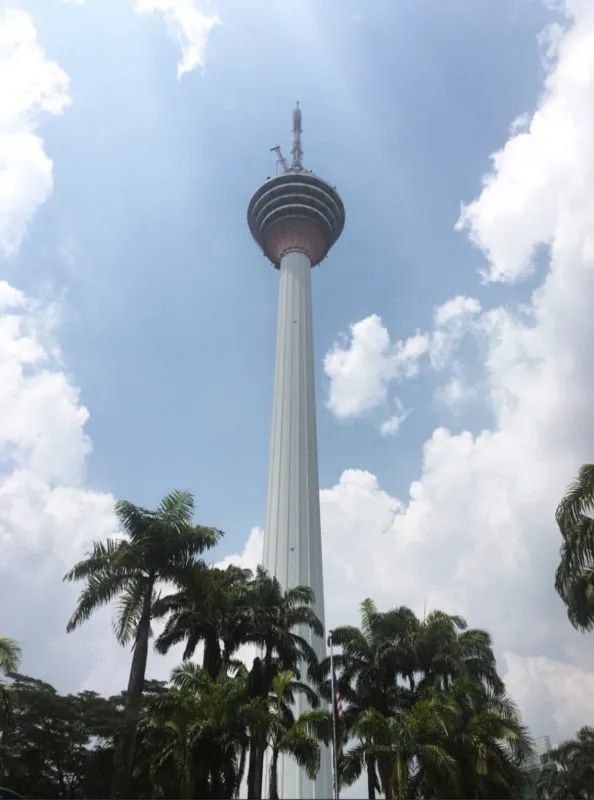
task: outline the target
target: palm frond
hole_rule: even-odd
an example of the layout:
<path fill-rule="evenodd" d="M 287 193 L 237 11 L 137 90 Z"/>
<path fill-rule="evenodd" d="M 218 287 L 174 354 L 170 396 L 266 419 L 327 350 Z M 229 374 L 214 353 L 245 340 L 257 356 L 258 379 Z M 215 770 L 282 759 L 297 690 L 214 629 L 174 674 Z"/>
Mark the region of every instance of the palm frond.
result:
<path fill-rule="evenodd" d="M 99 572 L 120 567 L 129 548 L 129 543 L 124 540 L 114 539 L 108 539 L 104 541 L 97 541 L 93 542 L 91 550 L 84 559 L 75 564 L 64 576 L 63 580 L 69 582 L 83 580 Z"/>
<path fill-rule="evenodd" d="M 122 588 L 118 598 L 116 615 L 112 623 L 114 632 L 120 645 L 125 646 L 135 637 L 142 610 L 144 598 L 147 591 L 147 581 L 136 578 L 131 580 Z"/>
<path fill-rule="evenodd" d="M 10 637 L 0 637 L 0 673 L 9 674 L 17 672 L 21 657 L 21 648 L 17 641 Z"/>
<path fill-rule="evenodd" d="M 125 573 L 121 572 L 111 573 L 106 570 L 98 573 L 89 575 L 87 579 L 87 585 L 80 593 L 77 606 L 66 627 L 67 632 L 71 632 L 81 624 L 89 619 L 92 614 L 96 609 L 109 603 L 127 586 L 129 579 Z"/>
<path fill-rule="evenodd" d="M 588 515 L 594 507 L 594 464 L 584 464 L 580 469 L 577 478 L 570 483 L 563 498 L 559 504 L 556 513 L 556 520 L 562 534 L 565 535 L 575 527 L 583 517 Z"/>

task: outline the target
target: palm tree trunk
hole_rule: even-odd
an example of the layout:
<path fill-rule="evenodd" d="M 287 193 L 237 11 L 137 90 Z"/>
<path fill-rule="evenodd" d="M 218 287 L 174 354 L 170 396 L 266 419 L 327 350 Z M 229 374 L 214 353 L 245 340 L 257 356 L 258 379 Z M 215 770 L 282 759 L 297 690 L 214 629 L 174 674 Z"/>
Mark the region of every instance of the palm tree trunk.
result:
<path fill-rule="evenodd" d="M 210 792 L 209 777 L 209 769 L 201 757 L 196 767 L 195 774 L 195 792 L 194 796 L 201 799 L 215 796 Z"/>
<path fill-rule="evenodd" d="M 278 748 L 274 747 L 273 746 L 270 766 L 269 779 L 269 796 L 270 800 L 279 800 L 278 789 L 278 762 L 279 752 Z"/>
<path fill-rule="evenodd" d="M 266 747 L 266 736 L 256 729 L 250 731 L 247 787 L 249 800 L 262 800 L 262 795 L 264 758 Z M 251 682 L 250 698 L 259 698 L 267 698 L 271 687 L 272 646 L 267 646 L 265 658 L 261 660 L 258 656 L 254 660 L 250 674 Z"/>
<path fill-rule="evenodd" d="M 234 752 L 231 750 L 223 753 L 222 778 L 222 783 L 221 796 L 222 800 L 232 800 L 235 796 L 237 781 L 237 774 L 235 756 Z"/>
<path fill-rule="evenodd" d="M 257 748 L 258 750 L 256 733 L 252 733 L 250 740 L 248 766 L 247 795 L 250 800 L 256 800 L 257 780 L 257 769 L 258 765 Z"/>
<path fill-rule="evenodd" d="M 245 772 L 247 756 L 247 746 L 243 743 L 241 747 L 237 776 L 236 781 L 236 786 L 234 794 L 235 799 L 238 800 L 242 781 Z"/>
<path fill-rule="evenodd" d="M 181 789 L 180 793 L 183 800 L 191 800 L 194 796 L 195 772 L 195 761 L 191 749 L 186 741 L 184 749 L 184 768 Z"/>
<path fill-rule="evenodd" d="M 256 751 L 256 771 L 255 800 L 262 800 L 264 761 L 267 743 L 265 737 L 258 737 Z M 261 685 L 261 696 L 267 698 L 272 686 L 272 663 L 273 649 L 271 645 L 267 643 L 263 665 L 263 679 Z"/>
<path fill-rule="evenodd" d="M 111 797 L 117 800 L 128 797 L 128 786 L 131 775 L 138 723 L 140 713 L 148 653 L 148 647 L 150 632 L 153 581 L 149 580 L 146 587 L 141 616 L 138 625 L 134 646 L 128 686 L 125 699 L 122 727 L 117 736 L 115 744 L 111 793 Z"/>
<path fill-rule="evenodd" d="M 393 777 L 393 770 L 390 756 L 378 756 L 378 769 L 385 800 L 394 800 Z"/>
<path fill-rule="evenodd" d="M 368 787 L 368 796 L 369 800 L 375 800 L 375 788 L 376 784 L 375 779 L 376 774 L 375 765 L 375 759 L 371 756 L 366 756 L 367 781 Z"/>
<path fill-rule="evenodd" d="M 217 638 L 209 637 L 204 641 L 203 664 L 203 668 L 214 681 L 219 677 L 221 670 L 222 662 L 219 642 Z"/>

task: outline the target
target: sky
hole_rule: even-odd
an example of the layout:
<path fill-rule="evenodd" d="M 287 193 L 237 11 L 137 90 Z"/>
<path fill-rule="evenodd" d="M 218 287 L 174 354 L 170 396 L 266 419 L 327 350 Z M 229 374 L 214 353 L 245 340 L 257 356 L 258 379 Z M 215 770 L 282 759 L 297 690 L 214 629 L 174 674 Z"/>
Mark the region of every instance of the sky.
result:
<path fill-rule="evenodd" d="M 93 541 L 118 531 L 112 505 L 119 498 L 152 507 L 172 488 L 191 490 L 199 506 L 197 521 L 226 530 L 211 561 L 256 566 L 261 554 L 272 388 L 278 276 L 250 239 L 245 217 L 250 196 L 275 168 L 271 146 L 290 148 L 291 110 L 298 99 L 303 111 L 305 165 L 338 187 L 348 212 L 344 234 L 313 277 L 323 551 L 328 627 L 358 620 L 359 603 L 369 595 L 384 609 L 402 605 L 457 613 L 494 636 L 499 668 L 534 734 L 560 741 L 594 716 L 594 650 L 590 636 L 573 631 L 552 585 L 560 541 L 554 522 L 555 506 L 582 463 L 593 459 L 594 318 L 589 309 L 594 290 L 594 6 L 591 0 L 373 0 L 76 0 L 0 0 L 0 630 L 23 644 L 23 670 L 67 690 L 120 691 L 126 684 L 130 653 L 116 644 L 106 609 L 75 633 L 64 633 L 79 590 L 61 578 Z M 149 657 L 149 677 L 167 678 L 180 653 Z"/>

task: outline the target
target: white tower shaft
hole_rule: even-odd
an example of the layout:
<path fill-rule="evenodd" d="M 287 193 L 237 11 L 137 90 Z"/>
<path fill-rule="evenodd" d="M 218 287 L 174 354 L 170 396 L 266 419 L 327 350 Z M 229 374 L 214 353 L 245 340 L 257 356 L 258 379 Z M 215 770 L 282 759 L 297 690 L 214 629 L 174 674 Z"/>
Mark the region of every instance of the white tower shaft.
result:
<path fill-rule="evenodd" d="M 299 250 L 291 250 L 283 255 L 280 264 L 280 283 L 270 461 L 263 566 L 278 579 L 284 590 L 299 585 L 311 586 L 315 594 L 315 611 L 321 622 L 325 624 L 316 426 L 311 286 L 311 264 L 307 255 Z M 322 752 L 321 765 L 316 781 L 312 782 L 291 758 L 281 756 L 278 767 L 279 797 L 318 800 L 332 798 L 331 760 L 329 750 L 324 748 Z M 318 637 L 308 630 L 299 632 L 309 640 L 321 661 L 326 655 L 325 637 Z M 299 694 L 294 711 L 297 716 L 308 708 L 306 701 Z M 269 780 L 264 775 L 265 787 Z"/>

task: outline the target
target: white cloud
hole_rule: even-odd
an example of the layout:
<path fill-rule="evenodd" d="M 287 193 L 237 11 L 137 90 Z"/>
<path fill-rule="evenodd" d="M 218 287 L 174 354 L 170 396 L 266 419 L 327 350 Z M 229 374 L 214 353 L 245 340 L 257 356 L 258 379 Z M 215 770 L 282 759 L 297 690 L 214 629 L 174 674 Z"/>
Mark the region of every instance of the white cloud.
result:
<path fill-rule="evenodd" d="M 481 306 L 477 299 L 459 295 L 436 308 L 434 314 L 434 329 L 431 335 L 430 358 L 431 366 L 436 370 L 442 369 L 450 364 L 453 357 L 457 351 L 464 336 L 473 329 L 475 319 L 481 310 Z"/>
<path fill-rule="evenodd" d="M 380 426 L 380 434 L 385 437 L 392 436 L 396 436 L 400 430 L 401 426 L 408 417 L 410 413 L 410 410 L 405 409 L 399 399 L 395 398 L 394 403 L 396 407 L 396 413 L 384 421 Z"/>
<path fill-rule="evenodd" d="M 8 257 L 18 251 L 28 223 L 41 204 L 49 197 L 52 189 L 52 162 L 44 151 L 43 144 L 36 132 L 44 117 L 61 114 L 70 101 L 68 92 L 69 78 L 57 64 L 47 59 L 37 40 L 37 33 L 30 16 L 22 10 L 2 10 L 0 14 L 0 154 L 0 247 Z"/>
<path fill-rule="evenodd" d="M 389 383 L 399 377 L 411 377 L 418 372 L 418 361 L 428 348 L 427 337 L 418 334 L 404 341 L 392 343 L 379 315 L 372 315 L 350 327 L 350 341 L 343 343 L 337 342 L 324 359 L 324 372 L 330 379 L 328 406 L 336 416 L 343 419 L 361 416 L 385 402 Z"/>
<path fill-rule="evenodd" d="M 0 321 L 0 453 L 8 454 L 14 467 L 33 470 L 34 474 L 48 482 L 79 483 L 84 473 L 85 460 L 90 451 L 90 443 L 84 432 L 84 425 L 88 417 L 87 409 L 79 403 L 78 390 L 72 385 L 64 372 L 51 368 L 52 356 L 50 349 L 54 315 L 28 300 L 3 281 L 0 285 L 0 298 L 4 299 Z"/>
<path fill-rule="evenodd" d="M 178 41 L 181 51 L 181 58 L 178 64 L 178 78 L 197 68 L 204 69 L 205 53 L 208 40 L 211 30 L 221 22 L 217 14 L 210 10 L 210 3 L 206 0 L 135 0 L 135 10 L 139 13 L 149 13 L 159 12 L 163 14 L 171 36 Z"/>
<path fill-rule="evenodd" d="M 78 686 L 116 692 L 124 687 L 130 660 L 130 650 L 116 647 L 109 622 L 113 610 L 105 608 L 79 630 L 67 637 L 65 627 L 81 587 L 62 583 L 62 576 L 88 549 L 92 541 L 117 533 L 113 496 L 84 488 L 85 466 L 92 447 L 84 429 L 89 411 L 80 403 L 79 390 L 65 371 L 56 337 L 60 308 L 38 302 L 0 279 L 0 606 L 11 608 L 11 614 L 3 619 L 3 634 L 13 635 L 23 644 L 23 668 L 69 691 Z M 52 192 L 52 165 L 37 130 L 45 116 L 61 113 L 69 102 L 67 73 L 43 54 L 31 16 L 22 11 L 3 11 L 0 15 L 0 246 L 8 256 L 17 253 L 33 215 Z M 198 64 L 202 57 L 200 16 L 191 4 L 154 4 L 152 9 L 145 3 L 142 10 L 171 11 L 184 31 L 184 71 Z M 167 678 L 173 665 L 180 660 L 180 647 L 163 657 L 151 659 L 155 677 Z M 254 530 L 244 557 L 255 565 L 262 534 Z"/>
<path fill-rule="evenodd" d="M 439 387 L 435 393 L 435 398 L 438 403 L 452 410 L 458 410 L 477 397 L 477 387 L 469 386 L 462 375 L 452 375 L 445 384 Z"/>
<path fill-rule="evenodd" d="M 509 690 L 531 719 L 535 720 L 534 727 L 545 736 L 549 719 L 552 714 L 560 738 L 572 738 L 579 727 L 594 718 L 594 673 L 544 657 L 523 658 L 506 652 L 504 658 L 506 669 L 506 682 Z"/>
<path fill-rule="evenodd" d="M 594 430 L 591 423 L 594 371 L 590 344 L 594 337 L 591 299 L 594 295 L 594 15 L 594 3 L 573 1 L 566 4 L 571 17 L 567 30 L 557 41 L 557 61 L 551 65 L 537 110 L 511 132 L 510 139 L 493 158 L 493 171 L 484 181 L 480 195 L 464 209 L 459 224 L 486 256 L 489 280 L 515 281 L 531 273 L 538 248 L 549 247 L 545 273 L 526 308 L 504 307 L 482 311 L 475 301 L 455 298 L 435 313 L 435 331 L 425 335 L 433 365 L 458 375 L 453 353 L 467 330 L 477 338 L 481 378 L 474 395 L 492 415 L 490 429 L 454 434 L 440 426 L 424 445 L 422 470 L 404 502 L 385 491 L 371 473 L 347 469 L 334 487 L 321 491 L 327 618 L 331 626 L 356 619 L 358 602 L 368 594 L 384 607 L 407 603 L 420 614 L 425 606 L 464 614 L 472 625 L 488 628 L 493 633 L 502 671 L 536 733 L 558 740 L 591 720 L 594 667 L 591 638 L 573 631 L 552 586 L 560 539 L 554 523 L 555 505 L 581 463 L 593 460 Z M 386 401 L 390 382 L 401 375 L 394 362 L 397 349 L 378 316 L 371 316 L 352 326 L 348 342 L 336 345 L 324 362 L 330 382 L 329 406 L 338 417 L 357 417 Z"/>
<path fill-rule="evenodd" d="M 381 423 L 380 432 L 382 436 L 395 436 L 399 431 L 409 412 L 402 412 L 404 413 L 394 415 Z"/>
<path fill-rule="evenodd" d="M 254 571 L 261 562 L 262 558 L 263 538 L 263 532 L 260 528 L 254 527 L 251 531 L 243 551 L 241 554 L 233 554 L 226 557 L 215 565 L 221 569 L 225 569 L 231 565 Z"/>
<path fill-rule="evenodd" d="M 561 237 L 570 227 L 566 217 L 588 213 L 589 203 L 584 207 L 594 147 L 594 107 L 585 99 L 591 95 L 593 75 L 592 54 L 594 46 L 594 7 L 591 3 L 566 2 L 567 11 L 575 13 L 574 24 L 563 36 L 557 27 L 554 38 L 554 52 L 549 49 L 549 56 L 558 58 L 546 78 L 545 89 L 528 129 L 511 137 L 502 149 L 493 156 L 493 172 L 484 179 L 485 185 L 479 198 L 463 209 L 458 226 L 468 230 L 474 243 L 484 251 L 489 261 L 487 276 L 490 281 L 515 281 L 529 274 L 533 267 L 533 259 L 539 245 L 567 246 Z M 585 240 L 581 246 L 591 246 Z"/>
<path fill-rule="evenodd" d="M 475 319 L 482 308 L 476 299 L 464 296 L 457 296 L 434 310 L 434 329 L 430 332 L 416 334 L 404 340 L 392 342 L 389 334 L 378 315 L 372 315 L 350 326 L 350 339 L 336 342 L 324 359 L 324 372 L 330 378 L 328 407 L 339 419 L 357 418 L 382 405 L 386 400 L 390 382 L 417 377 L 422 357 L 428 354 L 432 367 L 437 370 L 442 369 L 450 363 L 466 333 L 473 329 Z"/>
<path fill-rule="evenodd" d="M 87 550 L 91 541 L 112 534 L 117 528 L 111 495 L 83 488 L 85 462 L 91 446 L 83 429 L 89 413 L 80 403 L 78 390 L 62 370 L 57 346 L 53 339 L 57 316 L 51 309 L 44 308 L 4 282 L 0 282 L 0 576 L 0 606 L 12 609 L 3 619 L 3 632 L 15 636 L 24 648 L 24 669 L 39 674 L 38 664 L 43 663 L 43 677 L 69 688 L 83 680 L 98 654 L 105 651 L 105 642 L 111 631 L 103 616 L 95 620 L 81 634 L 64 635 L 65 626 L 80 588 L 62 584 L 62 576 Z"/>
<path fill-rule="evenodd" d="M 78 390 L 64 371 L 54 334 L 59 316 L 55 307 L 41 305 L 0 279 L 0 575 L 1 607 L 11 611 L 2 617 L 3 633 L 16 636 L 24 647 L 24 668 L 38 673 L 38 664 L 44 664 L 44 677 L 74 684 L 90 666 L 98 627 L 94 624 L 77 639 L 59 635 L 71 612 L 78 589 L 61 584 L 62 574 L 83 554 L 92 539 L 102 537 L 115 530 L 112 496 L 83 488 L 85 462 L 91 447 L 83 429 L 89 413 L 80 403 Z M 30 15 L 17 9 L 0 11 L 0 246 L 8 256 L 16 253 L 37 208 L 49 197 L 52 189 L 52 164 L 36 131 L 45 116 L 60 114 L 69 102 L 68 77 L 59 66 L 45 56 Z"/>

